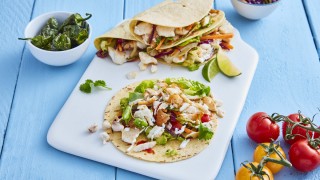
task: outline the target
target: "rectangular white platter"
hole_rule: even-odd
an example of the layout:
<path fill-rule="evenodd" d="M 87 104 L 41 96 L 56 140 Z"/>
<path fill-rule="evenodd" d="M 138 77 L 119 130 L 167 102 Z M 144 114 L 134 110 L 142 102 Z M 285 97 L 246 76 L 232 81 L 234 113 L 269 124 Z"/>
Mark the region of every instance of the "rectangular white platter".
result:
<path fill-rule="evenodd" d="M 122 65 L 113 64 L 109 58 L 102 59 L 94 56 L 94 58 L 60 111 L 50 128 L 47 136 L 47 140 L 50 145 L 59 150 L 78 156 L 107 164 L 145 175 L 160 179 L 214 179 L 218 173 L 223 161 L 235 127 L 242 110 L 258 61 L 258 55 L 256 51 L 242 40 L 238 31 L 236 31 L 233 41 L 234 49 L 226 54 L 242 72 L 240 76 L 232 78 L 219 74 L 215 77 L 211 83 L 206 82 L 202 76 L 201 69 L 190 73 L 186 68 L 174 66 L 174 67 L 163 64 L 159 64 L 157 73 L 150 73 L 150 69 L 140 72 L 136 79 L 132 80 L 127 80 L 125 74 L 134 71 L 139 71 L 137 62 L 126 63 Z M 100 128 L 103 121 L 104 110 L 108 102 L 117 91 L 129 84 L 147 79 L 163 79 L 169 77 L 184 77 L 190 79 L 199 81 L 210 86 L 215 98 L 223 102 L 222 108 L 225 112 L 224 118 L 219 120 L 218 127 L 213 139 L 208 147 L 199 154 L 189 159 L 172 163 L 160 163 L 148 162 L 130 157 L 116 149 L 111 142 L 103 146 L 99 135 L 101 130 L 93 134 L 89 134 L 87 128 L 96 122 Z M 86 94 L 79 91 L 79 85 L 87 79 L 97 80 L 101 79 L 106 81 L 108 86 L 112 87 L 112 90 L 95 90 L 90 94 Z"/>

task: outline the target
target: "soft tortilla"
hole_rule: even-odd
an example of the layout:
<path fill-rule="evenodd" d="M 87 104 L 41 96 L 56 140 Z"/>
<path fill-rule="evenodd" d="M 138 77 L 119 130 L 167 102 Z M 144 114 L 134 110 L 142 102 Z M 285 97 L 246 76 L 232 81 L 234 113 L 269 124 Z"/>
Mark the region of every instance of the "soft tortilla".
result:
<path fill-rule="evenodd" d="M 136 38 L 130 33 L 129 26 L 130 20 L 127 20 L 122 23 L 108 31 L 102 35 L 98 37 L 94 40 L 94 44 L 97 50 L 98 50 L 102 49 L 100 47 L 101 40 L 106 40 L 110 38 L 112 39 L 114 38 L 128 40 L 132 40 L 136 41 Z"/>
<path fill-rule="evenodd" d="M 174 2 L 169 0 L 161 3 L 139 14 L 133 18 L 129 25 L 130 31 L 135 38 L 142 43 L 144 43 L 141 37 L 134 34 L 134 28 L 140 20 L 141 21 L 161 26 L 172 27 L 184 27 L 196 22 L 200 21 L 203 17 L 207 15 L 211 9 L 214 0 L 181 0 Z M 215 18 L 215 22 L 210 26 L 185 37 L 174 43 L 170 45 L 164 45 L 159 49 L 167 49 L 179 45 L 185 41 L 205 33 L 220 26 L 225 20 L 225 15 L 223 11 L 218 11 L 218 15 Z"/>
<path fill-rule="evenodd" d="M 181 141 L 176 140 L 170 141 L 165 145 L 157 145 L 151 149 L 154 149 L 155 154 L 148 153 L 144 151 L 140 152 L 133 152 L 135 151 L 126 152 L 130 145 L 122 141 L 121 136 L 121 132 L 113 132 L 109 128 L 108 132 L 110 136 L 111 140 L 115 147 L 116 147 L 121 151 L 126 154 L 133 157 L 147 161 L 158 162 L 173 162 L 182 160 L 190 158 L 198 154 L 203 150 L 209 145 L 209 141 L 204 141 L 196 139 L 192 139 L 188 144 L 186 148 L 178 150 L 181 143 Z M 126 87 L 120 90 L 116 95 L 112 97 L 107 106 L 105 112 L 104 120 L 111 123 L 120 115 L 120 99 L 128 96 L 128 92 L 133 92 L 136 86 L 140 84 L 140 82 L 137 82 Z M 178 151 L 178 155 L 171 157 L 166 156 L 165 153 L 167 149 L 174 150 Z M 140 135 L 137 139 L 136 143 L 141 140 L 145 140 L 147 138 L 143 135 Z M 214 126 L 211 131 L 215 132 L 217 126 L 217 122 L 215 119 Z"/>
<path fill-rule="evenodd" d="M 187 26 L 193 23 L 201 20 L 204 16 L 208 14 L 213 4 L 213 0 L 179 0 L 174 2 L 170 0 L 167 0 L 137 15 L 133 19 L 133 23 L 136 21 L 142 21 L 157 25 L 169 27 L 182 27 Z"/>

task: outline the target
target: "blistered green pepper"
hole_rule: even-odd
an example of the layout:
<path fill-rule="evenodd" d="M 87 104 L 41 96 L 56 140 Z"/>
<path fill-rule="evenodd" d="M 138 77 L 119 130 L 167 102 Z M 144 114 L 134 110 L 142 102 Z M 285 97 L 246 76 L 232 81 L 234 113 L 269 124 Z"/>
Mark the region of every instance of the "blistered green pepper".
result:
<path fill-rule="evenodd" d="M 59 26 L 58 23 L 57 19 L 53 17 L 52 17 L 47 21 L 46 25 L 50 27 L 52 29 L 58 29 Z"/>
<path fill-rule="evenodd" d="M 52 17 L 47 21 L 47 22 L 45 26 L 41 29 L 41 33 L 40 34 L 44 36 L 56 36 L 58 33 L 58 22 L 56 18 Z"/>
<path fill-rule="evenodd" d="M 84 18 L 79 14 L 77 13 L 70 15 L 63 23 L 60 28 L 60 32 L 65 26 L 69 25 L 73 25 L 82 26 L 84 21 L 90 19 L 92 15 L 93 14 L 86 13 L 86 16 L 88 17 Z"/>
<path fill-rule="evenodd" d="M 52 40 L 52 37 L 51 36 L 47 37 L 41 35 L 37 35 L 39 36 L 36 36 L 32 38 L 17 38 L 20 40 L 31 40 L 31 43 L 35 46 L 39 48 L 49 50 L 47 49 L 48 47 L 48 46 Z"/>
<path fill-rule="evenodd" d="M 49 25 L 45 25 L 42 29 L 40 34 L 47 37 L 49 36 L 53 36 L 53 37 L 57 35 L 58 34 L 58 30 L 56 29 L 51 28 Z"/>
<path fill-rule="evenodd" d="M 88 37 L 88 35 L 89 35 L 87 30 L 80 27 L 76 25 L 68 25 L 63 28 L 63 33 L 67 35 L 71 40 L 72 44 L 73 47 L 77 46 L 83 43 Z"/>
<path fill-rule="evenodd" d="M 71 41 L 69 37 L 67 35 L 63 34 L 59 34 L 53 39 L 52 44 L 52 45 L 55 51 L 56 50 L 61 51 L 71 49 Z"/>

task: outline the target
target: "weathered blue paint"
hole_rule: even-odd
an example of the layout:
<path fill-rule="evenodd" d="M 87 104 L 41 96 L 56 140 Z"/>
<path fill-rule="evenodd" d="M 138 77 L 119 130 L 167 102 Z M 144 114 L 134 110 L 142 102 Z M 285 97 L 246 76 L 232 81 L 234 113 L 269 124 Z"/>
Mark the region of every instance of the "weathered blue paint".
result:
<path fill-rule="evenodd" d="M 0 82 L 1 86 L 0 91 L 0 156 L 9 117 L 16 84 L 18 76 L 22 54 L 24 47 L 24 43 L 16 39 L 20 36 L 23 36 L 23 32 L 26 25 L 29 21 L 31 16 L 33 5 L 33 0 L 27 0 L 22 2 L 18 1 L 13 1 L 5 0 L 0 2 L 0 22 L 0 34 L 1 38 L 0 43 Z"/>

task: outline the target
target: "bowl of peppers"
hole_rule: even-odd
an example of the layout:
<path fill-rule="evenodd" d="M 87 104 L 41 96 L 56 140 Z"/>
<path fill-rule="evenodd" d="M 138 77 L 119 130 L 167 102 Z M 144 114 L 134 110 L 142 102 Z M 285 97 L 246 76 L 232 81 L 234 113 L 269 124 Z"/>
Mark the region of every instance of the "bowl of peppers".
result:
<path fill-rule="evenodd" d="M 87 49 L 90 43 L 91 31 L 90 24 L 86 21 L 91 18 L 92 15 L 87 13 L 86 17 L 82 17 L 79 13 L 61 12 L 50 12 L 39 16 L 33 19 L 27 26 L 24 33 L 25 38 L 19 38 L 19 40 L 27 40 L 27 45 L 34 57 L 40 61 L 46 64 L 56 66 L 62 66 L 70 64 L 78 60 L 84 53 Z"/>

